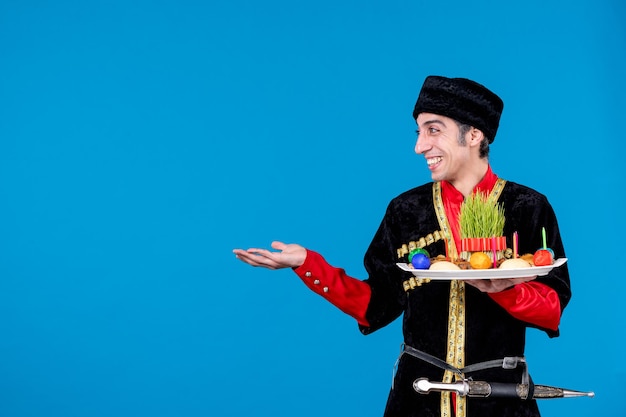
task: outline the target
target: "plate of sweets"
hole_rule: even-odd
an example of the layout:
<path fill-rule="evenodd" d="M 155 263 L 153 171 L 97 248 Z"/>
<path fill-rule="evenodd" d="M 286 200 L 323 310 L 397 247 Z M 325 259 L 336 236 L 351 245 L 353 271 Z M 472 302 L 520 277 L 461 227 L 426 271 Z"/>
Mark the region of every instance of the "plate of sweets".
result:
<path fill-rule="evenodd" d="M 567 262 L 567 258 L 561 258 L 554 260 L 550 265 L 535 265 L 531 263 L 536 254 L 526 254 L 517 258 L 506 259 L 498 263 L 497 268 L 479 269 L 475 269 L 471 267 L 471 263 L 467 261 L 452 261 L 443 257 L 438 257 L 431 260 L 428 268 L 422 269 L 415 268 L 413 264 L 403 263 L 397 263 L 397 266 L 404 271 L 410 272 L 417 277 L 434 280 L 455 280 L 490 279 L 505 279 L 547 275 L 553 269 L 561 266 Z M 526 259 L 531 258 L 530 262 Z"/>
<path fill-rule="evenodd" d="M 554 253 L 546 244 L 546 230 L 542 227 L 543 246 L 533 253 L 518 255 L 518 232 L 513 232 L 513 248 L 507 248 L 506 237 L 502 235 L 504 227 L 504 212 L 501 206 L 482 193 L 478 193 L 467 197 L 461 206 L 459 221 L 461 240 L 461 248 L 458 259 L 451 259 L 449 255 L 448 240 L 444 239 L 446 254 L 431 258 L 425 248 L 414 248 L 408 255 L 408 263 L 402 262 L 395 264 L 401 269 L 408 272 L 421 279 L 437 280 L 507 279 L 548 275 L 550 271 L 567 263 L 567 258 L 554 259 Z M 488 238 L 480 236 L 492 236 Z"/>

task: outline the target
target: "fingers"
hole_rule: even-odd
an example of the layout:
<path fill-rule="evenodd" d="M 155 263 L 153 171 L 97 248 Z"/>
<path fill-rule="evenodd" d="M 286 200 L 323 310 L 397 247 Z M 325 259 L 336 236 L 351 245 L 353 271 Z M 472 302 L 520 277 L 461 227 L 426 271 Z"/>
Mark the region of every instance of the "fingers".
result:
<path fill-rule="evenodd" d="M 514 285 L 522 283 L 531 281 L 537 278 L 536 276 L 532 276 L 530 277 L 526 277 L 514 278 L 510 280 Z"/>
<path fill-rule="evenodd" d="M 237 250 L 233 251 L 238 259 L 252 266 L 259 267 L 263 267 L 271 269 L 277 269 L 282 267 L 273 257 L 271 252 L 261 249 L 250 249 L 248 250 Z"/>
<path fill-rule="evenodd" d="M 307 253 L 305 248 L 296 244 L 286 244 L 279 241 L 275 241 L 270 244 L 275 251 L 271 251 L 266 249 L 256 248 L 250 248 L 246 250 L 240 249 L 232 250 L 238 259 L 253 266 L 260 266 L 272 269 L 278 269 L 292 267 L 297 267 L 303 264 Z"/>
<path fill-rule="evenodd" d="M 530 276 L 532 277 L 511 278 L 507 279 L 481 280 L 466 280 L 465 282 L 483 292 L 499 292 L 510 288 L 516 285 L 534 280 L 537 276 Z"/>
<path fill-rule="evenodd" d="M 250 248 L 246 250 L 237 249 L 233 251 L 238 259 L 250 265 L 263 267 L 271 269 L 282 269 L 291 266 L 289 262 L 289 258 L 285 256 L 283 252 L 276 252 L 260 248 Z M 288 246 L 277 241 L 279 247 L 286 247 Z"/>
<path fill-rule="evenodd" d="M 274 241 L 271 243 L 271 247 L 274 249 L 282 251 L 288 246 L 284 243 L 279 241 Z"/>
<path fill-rule="evenodd" d="M 492 288 L 493 284 L 490 280 L 464 280 L 465 283 L 476 288 L 482 292 L 488 292 Z"/>
<path fill-rule="evenodd" d="M 502 291 L 504 289 L 513 285 L 510 283 L 510 279 L 499 280 L 483 279 L 478 280 L 466 280 L 465 282 L 470 285 L 485 293 L 496 292 Z"/>

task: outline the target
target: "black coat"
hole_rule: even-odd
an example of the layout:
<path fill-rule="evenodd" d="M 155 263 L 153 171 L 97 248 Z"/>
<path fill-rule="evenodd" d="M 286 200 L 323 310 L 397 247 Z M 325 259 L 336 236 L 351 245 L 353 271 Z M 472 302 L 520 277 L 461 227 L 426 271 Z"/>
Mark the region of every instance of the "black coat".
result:
<path fill-rule="evenodd" d="M 450 281 L 432 281 L 405 293 L 402 283 L 412 276 L 397 267 L 396 262 L 406 262 L 406 258 L 398 258 L 398 248 L 440 230 L 433 204 L 433 184 L 429 183 L 403 193 L 390 202 L 383 220 L 366 253 L 364 260 L 372 293 L 366 316 L 370 326 L 359 326 L 362 333 L 368 334 L 387 325 L 403 314 L 403 331 L 406 344 L 442 359 L 446 358 Z M 511 356 L 524 356 L 525 329 L 532 325 L 514 318 L 488 296 L 473 287 L 465 285 L 465 365 Z M 505 211 L 504 233 L 511 248 L 512 234 L 517 231 L 519 236 L 519 253 L 533 253 L 542 246 L 542 227 L 546 228 L 547 246 L 553 249 L 556 258 L 563 258 L 565 254 L 554 211 L 545 196 L 527 187 L 507 181 L 499 200 Z M 389 396 L 385 416 L 440 416 L 440 394 L 436 393 L 425 395 L 416 393 L 411 386 L 417 377 L 426 377 L 433 381 L 442 381 L 443 370 L 407 355 L 403 355 Z M 492 416 L 540 416 L 535 401 L 467 398 L 467 416 Z M 537 279 L 555 290 L 559 296 L 562 310 L 567 304 L 571 295 L 568 270 L 566 264 Z M 521 382 L 521 370 L 490 369 L 470 375 L 473 379 L 494 382 Z M 426 247 L 431 256 L 445 254 L 444 242 L 439 240 Z M 558 336 L 558 331 L 543 329 L 551 337 Z"/>

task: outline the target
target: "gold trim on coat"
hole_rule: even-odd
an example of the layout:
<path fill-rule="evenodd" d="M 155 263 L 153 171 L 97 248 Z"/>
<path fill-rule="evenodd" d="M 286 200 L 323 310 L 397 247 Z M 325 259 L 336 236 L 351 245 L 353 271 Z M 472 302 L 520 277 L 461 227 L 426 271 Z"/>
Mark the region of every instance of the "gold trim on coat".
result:
<path fill-rule="evenodd" d="M 448 326 L 446 362 L 459 369 L 465 367 L 465 342 L 466 338 L 465 307 L 465 282 L 458 280 L 451 280 L 450 288 Z M 433 187 L 433 199 L 434 207 L 440 227 L 447 241 L 449 253 L 453 260 L 458 258 L 458 252 L 451 231 L 450 225 L 447 218 L 443 202 L 440 182 L 434 182 Z M 451 394 L 447 392 L 441 394 L 441 417 L 453 417 L 452 409 Z M 488 198 L 495 203 L 499 198 L 507 181 L 498 178 Z M 466 397 L 457 396 L 454 417 L 466 417 Z M 462 377 L 450 371 L 444 371 L 443 382 L 449 383 Z"/>

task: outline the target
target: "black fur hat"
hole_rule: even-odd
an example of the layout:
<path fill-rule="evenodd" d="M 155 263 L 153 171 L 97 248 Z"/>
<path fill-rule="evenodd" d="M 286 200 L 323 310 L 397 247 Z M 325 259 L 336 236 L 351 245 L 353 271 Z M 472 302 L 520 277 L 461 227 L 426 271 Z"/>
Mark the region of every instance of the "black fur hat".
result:
<path fill-rule="evenodd" d="M 470 125 L 481 130 L 491 143 L 495 138 L 504 104 L 502 100 L 495 94 L 482 85 L 465 78 L 448 78 L 440 76 L 428 76 L 425 80 L 413 111 L 413 118 L 416 119 L 419 114 L 424 112 L 442 115 L 453 119 L 461 123 Z"/>

